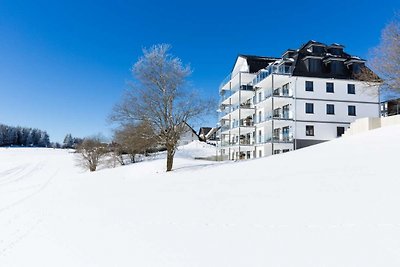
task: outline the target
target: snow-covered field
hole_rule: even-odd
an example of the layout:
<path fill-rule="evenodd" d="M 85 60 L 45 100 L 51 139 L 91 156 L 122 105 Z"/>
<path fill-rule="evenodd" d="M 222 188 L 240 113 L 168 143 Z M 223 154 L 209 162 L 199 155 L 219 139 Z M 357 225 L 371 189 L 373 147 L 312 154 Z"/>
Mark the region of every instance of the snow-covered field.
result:
<path fill-rule="evenodd" d="M 261 266 L 400 266 L 400 179 L 398 154 L 400 150 L 400 126 L 392 126 L 281 155 L 237 163 L 220 163 L 192 160 L 193 152 L 205 155 L 216 152 L 193 143 L 180 150 L 175 161 L 175 172 L 165 173 L 165 160 L 157 159 L 112 169 L 103 169 L 94 173 L 86 172 L 76 166 L 73 154 L 66 151 L 47 149 L 0 149 L 0 266 L 78 267 L 83 266 Z"/>

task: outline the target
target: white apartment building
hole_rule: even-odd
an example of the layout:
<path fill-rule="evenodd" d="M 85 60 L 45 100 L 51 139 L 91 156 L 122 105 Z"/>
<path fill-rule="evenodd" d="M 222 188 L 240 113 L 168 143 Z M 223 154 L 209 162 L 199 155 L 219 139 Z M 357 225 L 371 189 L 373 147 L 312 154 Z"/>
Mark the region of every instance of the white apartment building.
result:
<path fill-rule="evenodd" d="M 337 44 L 328 45 L 313 41 L 309 41 L 297 50 L 288 50 L 279 58 L 239 55 L 231 73 L 225 81 L 220 85 L 220 128 L 219 135 L 220 139 L 218 150 L 222 158 L 231 160 L 261 157 L 287 152 L 340 137 L 354 120 L 364 117 L 380 117 L 380 111 L 378 86 L 369 86 L 356 79 L 361 67 L 365 67 L 365 60 L 349 55 L 343 51 L 344 46 Z"/>

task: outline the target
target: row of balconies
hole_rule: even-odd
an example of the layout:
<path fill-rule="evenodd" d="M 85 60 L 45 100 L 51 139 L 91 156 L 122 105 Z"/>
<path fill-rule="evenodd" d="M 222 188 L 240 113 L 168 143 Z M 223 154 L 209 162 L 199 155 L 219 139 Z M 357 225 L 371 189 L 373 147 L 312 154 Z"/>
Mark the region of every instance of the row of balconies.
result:
<path fill-rule="evenodd" d="M 275 120 L 292 120 L 293 118 L 293 114 L 291 110 L 288 110 L 282 111 L 282 109 L 277 109 L 272 113 L 268 113 L 260 114 L 256 117 L 255 121 L 252 117 L 250 117 L 240 120 L 233 120 L 231 124 L 226 124 L 221 126 L 221 132 L 225 131 L 239 127 L 252 127 L 260 123 L 262 123 L 270 121 L 274 119 Z M 228 121 L 230 120 L 225 120 Z"/>
<path fill-rule="evenodd" d="M 292 132 L 287 134 L 283 134 L 274 136 L 266 136 L 262 135 L 258 136 L 255 138 L 245 138 L 239 139 L 233 138 L 230 142 L 228 141 L 221 141 L 221 146 L 224 147 L 229 146 L 246 145 L 250 146 L 263 144 L 272 143 L 292 143 L 293 141 L 293 136 Z"/>
<path fill-rule="evenodd" d="M 250 99 L 246 100 L 247 101 L 240 103 L 242 104 L 236 103 L 231 105 L 227 104 L 224 104 L 220 106 L 220 116 L 222 117 L 240 108 L 243 109 L 252 109 L 256 106 L 254 105 L 260 103 L 271 97 L 272 95 L 282 97 L 291 97 L 292 95 L 291 93 L 281 88 L 277 88 L 273 94 L 271 93 L 269 94 L 264 98 L 259 95 L 255 95 L 253 98 L 253 101 L 250 101 Z"/>

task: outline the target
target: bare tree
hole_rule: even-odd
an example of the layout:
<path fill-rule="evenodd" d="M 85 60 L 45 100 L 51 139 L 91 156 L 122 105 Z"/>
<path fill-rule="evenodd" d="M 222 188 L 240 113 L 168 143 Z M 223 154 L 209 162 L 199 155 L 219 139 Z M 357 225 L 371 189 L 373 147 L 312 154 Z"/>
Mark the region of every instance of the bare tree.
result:
<path fill-rule="evenodd" d="M 376 83 L 381 83 L 381 88 L 388 92 L 397 94 L 400 93 L 400 20 L 397 18 L 393 20 L 382 30 L 380 44 L 376 47 L 372 49 L 371 54 L 370 67 L 374 70 L 375 74 L 367 68 L 363 68 L 357 77 L 372 85 L 376 85 Z"/>
<path fill-rule="evenodd" d="M 81 163 L 84 167 L 89 169 L 92 172 L 96 170 L 102 158 L 105 157 L 108 151 L 106 145 L 101 142 L 99 138 L 93 137 L 91 138 L 85 138 L 82 143 L 78 145 L 77 150 L 78 153 L 80 153 L 81 159 Z"/>
<path fill-rule="evenodd" d="M 143 154 L 147 153 L 151 149 L 158 145 L 158 137 L 151 126 L 151 124 L 146 121 L 143 121 L 135 125 L 133 124 L 128 124 L 124 125 L 119 129 L 115 131 L 114 139 L 116 144 L 118 144 L 116 148 L 118 153 L 121 155 L 125 153 L 129 154 L 132 163 L 134 163 L 136 154 Z M 119 157 L 123 161 L 122 157 Z M 121 163 L 122 165 L 125 163 Z"/>
<path fill-rule="evenodd" d="M 124 157 L 123 156 L 125 152 L 124 151 L 122 145 L 113 141 L 109 146 L 110 151 L 111 155 L 110 163 L 112 164 L 112 167 L 116 167 L 117 166 L 117 162 L 121 165 L 125 165 Z"/>
<path fill-rule="evenodd" d="M 183 65 L 180 59 L 174 56 L 169 53 L 170 45 L 164 44 L 160 44 L 151 47 L 150 49 L 143 49 L 143 55 L 134 65 L 132 69 L 133 76 L 136 78 L 136 83 L 132 85 L 130 89 L 125 95 L 121 103 L 116 105 L 111 116 L 112 120 L 124 123 L 147 121 L 157 134 L 158 142 L 167 148 L 167 171 L 171 171 L 173 166 L 173 161 L 179 139 L 181 135 L 185 130 L 183 122 L 187 122 L 199 117 L 211 108 L 210 101 L 206 101 L 193 91 L 188 90 L 186 80 L 191 73 L 191 67 Z"/>

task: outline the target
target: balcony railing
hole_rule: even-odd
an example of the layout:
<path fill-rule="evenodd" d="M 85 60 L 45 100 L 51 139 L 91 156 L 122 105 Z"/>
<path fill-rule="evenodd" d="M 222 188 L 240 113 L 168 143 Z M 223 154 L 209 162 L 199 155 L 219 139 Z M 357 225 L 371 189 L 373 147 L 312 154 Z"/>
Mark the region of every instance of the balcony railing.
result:
<path fill-rule="evenodd" d="M 282 88 L 282 87 L 275 89 L 273 92 L 273 96 L 278 97 L 289 97 L 293 96 L 292 92 L 293 91 L 288 88 Z"/>
<path fill-rule="evenodd" d="M 254 125 L 254 121 L 252 120 L 243 120 L 241 121 L 235 121 L 232 126 L 232 129 L 239 127 L 253 127 Z"/>
<path fill-rule="evenodd" d="M 230 129 L 230 125 L 224 125 L 222 126 L 221 126 L 220 130 L 221 128 L 221 132 L 226 131 Z"/>
<path fill-rule="evenodd" d="M 255 85 L 257 84 L 272 74 L 291 74 L 293 70 L 294 69 L 290 66 L 284 65 L 278 65 L 280 66 L 275 65 L 271 65 L 266 68 L 259 71 L 256 76 L 253 80 L 253 85 Z"/>
<path fill-rule="evenodd" d="M 254 89 L 253 85 L 247 85 L 249 84 L 245 85 L 241 85 L 240 89 L 242 90 L 249 91 L 254 91 Z"/>
<path fill-rule="evenodd" d="M 263 114 L 261 118 L 258 117 L 256 121 L 256 123 L 261 123 L 265 122 L 270 121 L 273 119 L 280 120 L 292 120 L 293 118 L 292 114 L 289 110 L 289 112 L 285 112 L 276 114 L 267 113 Z"/>
<path fill-rule="evenodd" d="M 285 89 L 283 90 L 282 88 L 278 88 L 274 90 L 268 89 L 263 91 L 263 97 L 260 99 L 257 95 L 255 99 L 255 104 L 257 104 L 263 102 L 263 101 L 268 99 L 273 96 L 276 97 L 292 97 L 293 95 L 292 91 L 293 92 L 291 88 Z"/>
<path fill-rule="evenodd" d="M 221 141 L 221 146 L 229 146 L 248 145 L 253 145 L 255 144 L 254 139 L 250 138 L 252 139 L 245 138 L 247 139 L 242 139 L 235 141 L 237 140 L 232 140 L 231 142 L 227 141 Z"/>
<path fill-rule="evenodd" d="M 293 135 L 291 134 L 284 135 L 278 136 L 259 136 L 256 138 L 257 142 L 257 144 L 262 144 L 274 142 L 275 143 L 289 143 L 293 142 Z"/>
<path fill-rule="evenodd" d="M 240 103 L 240 108 L 243 108 L 250 109 L 254 107 L 251 103 L 242 103 L 241 105 Z"/>
<path fill-rule="evenodd" d="M 245 138 L 247 139 L 241 139 L 237 141 L 233 141 L 232 140 L 231 145 L 252 145 L 254 144 L 254 140 L 253 139 L 249 139 Z"/>
<path fill-rule="evenodd" d="M 220 103 L 224 101 L 230 97 L 231 95 L 232 97 L 233 92 L 229 91 L 221 91 L 220 98 Z"/>
<path fill-rule="evenodd" d="M 291 113 L 287 112 L 282 112 L 284 113 L 274 114 L 273 117 L 274 119 L 287 120 L 293 119 L 293 116 L 292 118 Z"/>
<path fill-rule="evenodd" d="M 240 108 L 245 109 L 253 109 L 254 107 L 254 105 L 250 103 L 240 103 L 242 104 L 237 104 L 233 106 L 232 105 L 232 110 L 230 111 L 234 111 Z"/>

